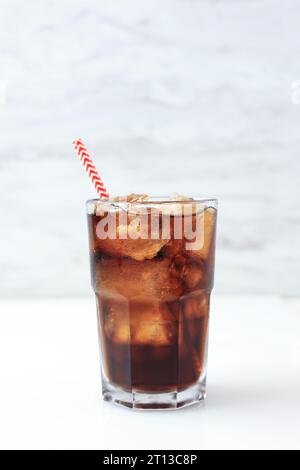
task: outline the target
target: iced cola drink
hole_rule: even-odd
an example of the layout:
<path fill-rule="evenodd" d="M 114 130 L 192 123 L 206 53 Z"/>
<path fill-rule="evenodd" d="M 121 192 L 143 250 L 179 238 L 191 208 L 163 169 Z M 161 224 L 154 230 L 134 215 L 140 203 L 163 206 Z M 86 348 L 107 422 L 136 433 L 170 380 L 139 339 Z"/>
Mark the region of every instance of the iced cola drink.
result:
<path fill-rule="evenodd" d="M 103 399 L 136 408 L 176 408 L 199 401 L 205 397 L 207 343 L 210 295 L 213 286 L 217 205 L 214 199 L 191 199 L 178 196 L 171 198 L 152 198 L 142 195 L 132 195 L 126 198 L 117 198 L 111 201 L 92 200 L 87 202 L 90 246 L 92 285 L 95 290 L 101 353 Z"/>

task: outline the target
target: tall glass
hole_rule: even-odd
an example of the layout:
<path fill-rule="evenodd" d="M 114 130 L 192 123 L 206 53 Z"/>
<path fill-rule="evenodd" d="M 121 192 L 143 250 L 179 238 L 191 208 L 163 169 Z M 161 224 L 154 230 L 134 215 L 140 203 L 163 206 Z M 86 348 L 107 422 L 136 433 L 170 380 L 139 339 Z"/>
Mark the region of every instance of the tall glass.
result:
<path fill-rule="evenodd" d="M 96 297 L 101 357 L 103 399 L 132 408 L 153 409 L 178 408 L 204 399 L 206 392 L 206 366 L 210 294 L 213 286 L 217 208 L 217 200 L 197 198 L 183 201 L 162 197 L 133 201 L 111 201 L 91 200 L 87 202 L 92 284 Z"/>

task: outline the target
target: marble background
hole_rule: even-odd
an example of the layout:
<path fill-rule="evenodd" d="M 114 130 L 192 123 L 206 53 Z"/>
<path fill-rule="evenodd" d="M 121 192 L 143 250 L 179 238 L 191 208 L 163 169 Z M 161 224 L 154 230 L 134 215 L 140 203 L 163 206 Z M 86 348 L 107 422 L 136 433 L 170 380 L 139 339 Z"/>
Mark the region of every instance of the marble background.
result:
<path fill-rule="evenodd" d="M 174 191 L 218 196 L 220 202 L 219 213 L 216 291 L 224 293 L 246 293 L 299 295 L 300 260 L 299 161 L 300 129 L 300 39 L 299 32 L 300 4 L 298 0 L 47 0 L 0 0 L 0 200 L 1 222 L 0 259 L 0 296 L 6 297 L 90 296 L 85 210 L 84 203 L 94 192 L 74 155 L 71 144 L 74 137 L 84 137 L 112 194 L 145 191 L 154 194 L 168 194 Z"/>

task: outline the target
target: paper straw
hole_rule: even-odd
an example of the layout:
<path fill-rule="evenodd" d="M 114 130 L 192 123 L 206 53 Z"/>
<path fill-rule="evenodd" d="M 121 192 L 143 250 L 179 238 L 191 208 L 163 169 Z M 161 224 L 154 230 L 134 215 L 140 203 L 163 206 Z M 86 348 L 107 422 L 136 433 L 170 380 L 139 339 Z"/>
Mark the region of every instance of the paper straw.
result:
<path fill-rule="evenodd" d="M 81 139 L 78 139 L 73 142 L 73 145 L 76 151 L 77 155 L 80 159 L 84 167 L 96 190 L 98 194 L 100 199 L 109 199 L 109 194 L 93 162 L 91 157 L 88 152 L 86 147 Z"/>

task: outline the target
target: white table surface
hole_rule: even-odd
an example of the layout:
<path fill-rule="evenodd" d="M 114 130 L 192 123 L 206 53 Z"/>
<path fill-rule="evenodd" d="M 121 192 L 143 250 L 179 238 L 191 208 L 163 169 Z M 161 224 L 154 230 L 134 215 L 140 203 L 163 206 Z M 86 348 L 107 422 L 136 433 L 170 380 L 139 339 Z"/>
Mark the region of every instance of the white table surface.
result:
<path fill-rule="evenodd" d="M 268 297 L 213 297 L 212 305 L 208 371 L 208 395 L 205 405 L 187 408 L 179 411 L 144 412 L 127 410 L 101 401 L 95 308 L 92 300 L 8 301 L 0 303 L 0 447 L 4 449 L 184 449 L 211 449 L 300 448 L 300 301 Z"/>

